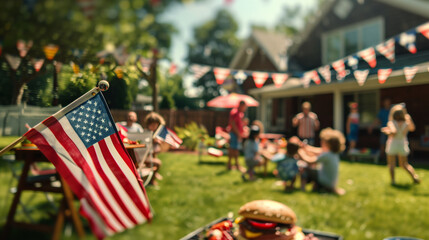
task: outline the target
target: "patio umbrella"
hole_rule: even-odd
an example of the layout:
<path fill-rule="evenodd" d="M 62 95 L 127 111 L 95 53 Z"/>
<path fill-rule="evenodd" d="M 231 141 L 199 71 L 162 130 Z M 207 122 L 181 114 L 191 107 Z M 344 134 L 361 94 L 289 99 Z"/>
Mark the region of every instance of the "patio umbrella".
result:
<path fill-rule="evenodd" d="M 235 93 L 231 93 L 225 96 L 219 96 L 207 102 L 207 106 L 209 107 L 222 108 L 231 108 L 238 107 L 240 101 L 245 101 L 248 107 L 255 107 L 259 106 L 259 102 L 253 98 L 251 96 L 242 94 Z"/>

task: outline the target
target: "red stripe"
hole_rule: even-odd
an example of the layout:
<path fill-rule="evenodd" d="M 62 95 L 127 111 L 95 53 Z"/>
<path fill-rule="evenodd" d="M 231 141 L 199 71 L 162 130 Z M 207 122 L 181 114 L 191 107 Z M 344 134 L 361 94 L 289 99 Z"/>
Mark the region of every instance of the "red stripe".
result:
<path fill-rule="evenodd" d="M 104 141 L 100 141 L 99 144 L 102 153 L 105 160 L 109 167 L 116 177 L 118 181 L 124 188 L 127 192 L 129 196 L 135 204 L 140 211 L 143 212 L 145 211 L 145 207 L 142 203 L 141 199 L 140 198 L 133 188 L 131 184 L 128 180 L 124 173 L 121 169 L 116 162 L 116 160 L 111 154 L 108 148 L 108 147 Z M 124 149 L 119 149 L 122 150 L 119 152 L 122 156 L 121 151 L 122 151 L 124 155 L 125 154 Z"/>
<path fill-rule="evenodd" d="M 143 195 L 145 198 L 146 203 L 150 202 L 149 201 L 142 181 L 139 174 L 138 174 L 134 164 L 131 159 L 131 158 L 128 153 L 123 146 L 123 145 L 122 141 L 119 141 L 119 138 L 111 136 L 111 140 L 112 142 L 115 147 L 116 151 L 120 154 L 121 157 L 128 166 L 138 181 L 139 184 L 143 192 Z M 147 220 L 150 221 L 152 217 L 150 214 L 150 211 L 148 207 L 143 204 L 142 199 L 138 198 L 139 199 L 141 200 L 137 202 L 142 205 L 141 211 Z"/>
<path fill-rule="evenodd" d="M 115 229 L 107 222 L 107 218 L 102 214 L 100 209 L 94 202 L 87 191 L 82 185 L 81 182 L 76 179 L 67 166 L 56 152 L 47 141 L 41 133 L 34 129 L 29 130 L 33 132 L 26 137 L 35 144 L 37 145 L 41 152 L 45 155 L 48 160 L 52 162 L 61 176 L 67 183 L 70 187 L 74 194 L 80 199 L 85 198 L 93 207 L 99 214 L 107 226 L 107 227 L 111 229 Z M 53 122 L 52 120 L 49 122 Z"/>
<path fill-rule="evenodd" d="M 97 171 L 109 190 L 112 195 L 121 208 L 125 213 L 130 220 L 135 224 L 137 224 L 137 222 L 128 210 L 125 205 L 119 194 L 117 193 L 116 189 L 111 182 L 109 178 L 105 173 L 100 164 L 93 146 L 87 149 L 89 153 Z M 115 213 L 115 218 L 116 216 L 118 220 L 126 229 L 126 227 L 119 219 Z"/>
<path fill-rule="evenodd" d="M 54 135 L 59 141 L 64 148 L 69 154 L 72 159 L 76 164 L 76 165 L 82 169 L 89 182 L 96 192 L 102 201 L 118 222 L 125 228 L 127 228 L 125 224 L 121 221 L 116 212 L 112 207 L 109 202 L 106 198 L 104 192 L 100 188 L 100 187 L 97 183 L 96 178 L 92 170 L 87 161 L 93 160 L 93 162 L 99 162 L 93 159 L 97 160 L 97 158 L 91 155 L 91 159 L 87 159 L 82 155 L 77 147 L 74 142 L 64 130 L 59 122 L 55 121 L 49 127 L 51 131 L 52 131 Z"/>

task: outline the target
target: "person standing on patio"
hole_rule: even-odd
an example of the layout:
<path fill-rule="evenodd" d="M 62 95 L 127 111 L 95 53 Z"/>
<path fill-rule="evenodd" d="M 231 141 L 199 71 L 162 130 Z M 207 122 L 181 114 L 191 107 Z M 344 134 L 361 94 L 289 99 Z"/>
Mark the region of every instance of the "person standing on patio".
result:
<path fill-rule="evenodd" d="M 240 101 L 238 107 L 234 108 L 230 111 L 228 128 L 230 133 L 230 145 L 228 151 L 228 161 L 227 166 L 228 170 L 232 170 L 232 161 L 235 160 L 235 166 L 237 170 L 243 171 L 240 166 L 238 161 L 239 151 L 241 148 L 241 143 L 243 138 L 247 137 L 247 134 L 245 130 L 243 121 L 244 113 L 247 109 L 247 105 L 244 101 Z"/>
<path fill-rule="evenodd" d="M 302 103 L 302 112 L 297 114 L 292 120 L 292 123 L 293 127 L 298 127 L 298 131 L 297 135 L 302 141 L 306 140 L 308 145 L 314 145 L 315 143 L 315 131 L 319 130 L 320 124 L 317 114 L 313 112 L 311 112 L 311 103 L 306 101 Z"/>

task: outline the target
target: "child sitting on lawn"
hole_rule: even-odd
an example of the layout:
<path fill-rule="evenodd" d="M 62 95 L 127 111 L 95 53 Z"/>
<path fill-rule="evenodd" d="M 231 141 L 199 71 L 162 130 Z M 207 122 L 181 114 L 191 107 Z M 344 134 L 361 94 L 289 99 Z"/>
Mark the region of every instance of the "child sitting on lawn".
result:
<path fill-rule="evenodd" d="M 280 153 L 275 155 L 270 161 L 277 163 L 276 169 L 273 174 L 277 175 L 283 182 L 284 180 L 285 191 L 293 190 L 295 181 L 297 176 L 301 171 L 298 165 L 298 160 L 296 156 L 300 147 L 301 142 L 298 137 L 292 137 L 287 141 L 286 150 L 286 155 Z M 305 184 L 305 178 L 301 177 L 301 189 L 304 190 Z"/>
<path fill-rule="evenodd" d="M 243 180 L 247 180 L 246 175 L 246 173 L 249 177 L 248 179 L 251 181 L 256 180 L 255 175 L 254 168 L 257 166 L 261 165 L 263 161 L 259 148 L 260 140 L 259 141 L 260 130 L 258 126 L 254 125 L 253 124 L 250 128 L 250 133 L 248 138 L 245 142 L 243 150 L 244 152 L 245 162 L 247 167 L 247 171 L 244 173 L 242 175 Z"/>
<path fill-rule="evenodd" d="M 345 194 L 345 190 L 337 187 L 340 158 L 339 153 L 343 151 L 345 147 L 345 137 L 340 131 L 329 128 L 324 128 L 320 134 L 321 148 L 303 144 L 298 153 L 301 159 L 309 163 L 320 163 L 320 169 L 311 172 L 309 179 L 315 181 L 313 191 L 319 191 L 323 190 L 340 195 Z"/>

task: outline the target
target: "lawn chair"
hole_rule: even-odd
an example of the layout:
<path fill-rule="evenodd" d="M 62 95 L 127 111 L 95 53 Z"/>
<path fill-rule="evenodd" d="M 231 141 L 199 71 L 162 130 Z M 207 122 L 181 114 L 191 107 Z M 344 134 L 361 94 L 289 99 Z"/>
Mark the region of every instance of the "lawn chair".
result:
<path fill-rule="evenodd" d="M 133 149 L 134 156 L 131 154 L 136 166 L 137 170 L 144 181 L 144 186 L 148 185 L 152 178 L 154 173 L 153 168 L 152 157 L 153 147 L 153 133 L 150 131 L 140 133 L 128 133 L 128 138 L 129 140 L 138 142 L 147 145 L 143 148 L 137 148 Z"/>

